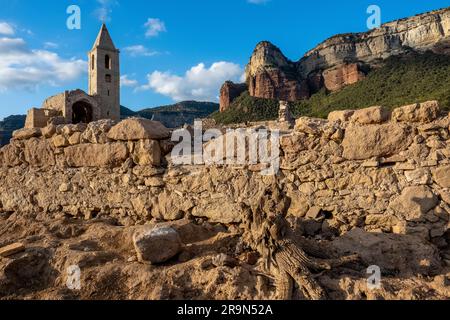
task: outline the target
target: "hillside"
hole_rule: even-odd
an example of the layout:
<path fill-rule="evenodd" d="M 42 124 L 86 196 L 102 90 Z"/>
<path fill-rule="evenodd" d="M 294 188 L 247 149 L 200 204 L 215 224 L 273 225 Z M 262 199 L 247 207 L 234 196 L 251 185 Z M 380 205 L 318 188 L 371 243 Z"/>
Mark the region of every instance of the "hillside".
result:
<path fill-rule="evenodd" d="M 385 60 L 382 66 L 370 72 L 366 78 L 355 84 L 345 87 L 339 91 L 330 93 L 323 89 L 306 100 L 293 102 L 291 109 L 295 116 L 327 117 L 330 111 L 342 109 L 356 109 L 376 105 L 381 105 L 392 108 L 407 104 L 429 100 L 438 100 L 444 109 L 450 110 L 450 56 L 436 54 L 429 51 L 422 54 L 413 52 L 403 56 L 394 56 Z M 212 117 L 217 121 L 224 124 L 251 121 L 256 121 L 276 119 L 278 115 L 278 100 L 264 99 L 252 97 L 246 92 L 232 102 L 229 109 L 222 113 L 215 113 Z"/>
<path fill-rule="evenodd" d="M 14 115 L 7 117 L 2 121 L 0 121 L 0 146 L 4 145 L 8 143 L 12 136 L 13 131 L 24 127 L 25 123 L 25 120 L 26 116 L 22 115 Z"/>
<path fill-rule="evenodd" d="M 162 122 L 167 128 L 175 128 L 183 126 L 185 124 L 193 124 L 194 120 L 200 118 L 206 118 L 214 112 L 219 110 L 219 105 L 211 102 L 207 102 L 185 101 L 186 102 L 181 102 L 171 105 L 163 106 L 156 108 L 149 108 L 134 113 L 134 116 L 139 116 L 144 118 L 151 119 Z"/>

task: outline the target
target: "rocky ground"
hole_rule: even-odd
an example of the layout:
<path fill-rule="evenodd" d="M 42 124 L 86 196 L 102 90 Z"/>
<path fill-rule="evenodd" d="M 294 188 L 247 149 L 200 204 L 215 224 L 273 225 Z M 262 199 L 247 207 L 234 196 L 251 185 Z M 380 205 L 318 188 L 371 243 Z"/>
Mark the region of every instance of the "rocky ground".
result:
<path fill-rule="evenodd" d="M 0 260 L 0 298 L 5 299 L 238 299 L 276 299 L 273 277 L 263 268 L 257 254 L 240 246 L 240 230 L 236 227 L 227 227 L 197 220 L 183 220 L 169 224 L 177 230 L 183 243 L 182 251 L 164 264 L 152 265 L 138 262 L 132 236 L 138 227 L 120 227 L 114 219 L 102 217 L 87 221 L 75 219 L 64 215 L 52 218 L 41 214 L 31 216 L 15 213 L 0 215 L 0 243 L 20 242 L 25 245 L 25 251 Z M 314 241 L 323 250 L 329 252 L 358 252 L 362 258 L 361 263 L 338 268 L 320 274 L 316 277 L 331 299 L 448 299 L 450 295 L 450 268 L 441 266 L 438 252 L 433 246 L 413 237 L 367 233 L 359 229 L 333 241 Z M 382 268 L 381 288 L 370 290 L 367 286 L 367 267 L 370 262 L 377 262 Z M 68 268 L 75 264 L 81 268 L 81 290 L 72 290 L 67 287 Z M 302 300 L 301 294 L 296 291 L 294 297 Z M 220 257 L 226 255 L 226 260 Z"/>

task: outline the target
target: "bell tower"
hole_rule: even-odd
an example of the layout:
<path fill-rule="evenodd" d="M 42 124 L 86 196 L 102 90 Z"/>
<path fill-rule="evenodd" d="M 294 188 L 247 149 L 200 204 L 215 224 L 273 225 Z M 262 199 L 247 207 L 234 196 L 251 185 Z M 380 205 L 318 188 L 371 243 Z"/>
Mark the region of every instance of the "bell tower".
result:
<path fill-rule="evenodd" d="M 92 49 L 88 54 L 89 68 L 89 95 L 96 97 L 99 102 L 100 119 L 111 119 L 116 121 L 120 121 L 120 68 L 119 57 L 120 51 L 115 47 L 106 25 L 103 24 Z"/>

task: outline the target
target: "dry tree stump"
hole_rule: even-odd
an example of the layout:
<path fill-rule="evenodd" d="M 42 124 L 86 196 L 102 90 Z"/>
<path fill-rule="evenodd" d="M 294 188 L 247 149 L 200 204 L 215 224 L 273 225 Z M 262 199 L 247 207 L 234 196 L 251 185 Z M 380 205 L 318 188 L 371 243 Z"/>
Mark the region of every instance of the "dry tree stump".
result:
<path fill-rule="evenodd" d="M 295 281 L 306 299 L 321 300 L 327 299 L 327 293 L 316 280 L 312 271 L 330 270 L 341 265 L 359 260 L 358 256 L 354 255 L 333 259 L 321 259 L 310 256 L 306 252 L 318 251 L 313 248 L 307 248 L 306 242 L 301 245 L 295 240 L 288 222 L 285 217 L 289 204 L 289 200 L 282 193 L 276 184 L 267 188 L 261 196 L 261 200 L 257 206 L 251 208 L 242 203 L 245 214 L 243 218 L 243 240 L 254 250 L 258 251 L 262 257 L 267 271 L 272 266 L 276 270 L 275 281 L 277 299 L 284 300 L 291 300 Z"/>

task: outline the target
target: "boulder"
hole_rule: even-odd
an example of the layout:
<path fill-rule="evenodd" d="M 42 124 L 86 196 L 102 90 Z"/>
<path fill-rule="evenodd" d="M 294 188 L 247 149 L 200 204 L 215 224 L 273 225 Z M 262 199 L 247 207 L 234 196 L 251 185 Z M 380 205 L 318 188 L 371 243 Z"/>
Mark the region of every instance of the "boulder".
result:
<path fill-rule="evenodd" d="M 80 143 L 81 141 L 81 132 L 74 132 L 70 137 L 68 140 L 69 144 L 72 145 L 76 145 Z"/>
<path fill-rule="evenodd" d="M 302 132 L 311 135 L 321 135 L 323 132 L 328 122 L 327 120 L 310 118 L 306 117 L 302 117 L 296 120 L 295 130 L 298 132 Z"/>
<path fill-rule="evenodd" d="M 122 121 L 111 129 L 108 134 L 108 138 L 114 140 L 119 141 L 142 140 L 162 140 L 166 139 L 170 137 L 170 131 L 161 123 L 157 121 L 152 121 L 147 119 L 139 118 L 131 118 Z"/>
<path fill-rule="evenodd" d="M 52 139 L 53 145 L 57 148 L 63 148 L 69 145 L 69 143 L 67 139 L 64 135 L 60 134 L 55 136 Z"/>
<path fill-rule="evenodd" d="M 56 133 L 56 131 L 57 127 L 55 125 L 51 124 L 41 129 L 42 134 L 45 138 L 49 138 L 53 137 Z"/>
<path fill-rule="evenodd" d="M 439 115 L 440 110 L 438 101 L 430 101 L 423 103 L 418 103 L 405 106 L 395 109 L 392 113 L 392 120 L 398 122 L 416 122 L 425 123 L 430 122 L 437 119 Z"/>
<path fill-rule="evenodd" d="M 40 137 L 42 134 L 41 129 L 37 128 L 28 128 L 23 129 L 20 129 L 13 132 L 13 138 L 17 140 L 24 140 L 29 139 L 35 137 Z"/>
<path fill-rule="evenodd" d="M 48 140 L 42 140 L 37 138 L 33 138 L 28 140 L 24 142 L 24 152 L 25 160 L 29 165 L 34 166 L 54 166 L 56 162 L 54 153 L 54 149 L 51 144 Z"/>
<path fill-rule="evenodd" d="M 190 210 L 194 205 L 190 200 L 180 196 L 175 193 L 171 193 L 166 190 L 157 196 L 159 197 L 154 197 L 152 201 L 152 216 L 156 219 L 164 220 L 169 221 L 177 220 L 182 218 L 184 213 Z"/>
<path fill-rule="evenodd" d="M 136 231 L 133 236 L 133 242 L 138 258 L 139 262 L 147 262 L 153 264 L 158 264 L 166 262 L 181 252 L 182 244 L 179 234 L 174 228 L 163 226 L 144 226 Z"/>
<path fill-rule="evenodd" d="M 82 144 L 68 147 L 64 149 L 65 158 L 68 166 L 73 167 L 116 167 L 121 165 L 128 157 L 128 150 L 125 144 L 117 142 L 116 143 L 96 144 Z"/>
<path fill-rule="evenodd" d="M 350 160 L 366 160 L 375 157 L 380 157 L 391 156 L 407 149 L 413 141 L 412 128 L 408 126 L 394 123 L 387 123 L 389 124 L 377 125 L 370 125 L 364 126 L 352 125 L 347 128 L 342 145 L 344 148 L 343 157 Z"/>
<path fill-rule="evenodd" d="M 334 111 L 329 113 L 328 117 L 328 121 L 333 122 L 339 121 L 344 122 L 345 122 L 349 121 L 354 114 L 356 112 L 353 110 L 337 110 L 339 111 Z"/>
<path fill-rule="evenodd" d="M 154 140 L 142 140 L 135 143 L 134 150 L 132 157 L 135 164 L 143 166 L 149 165 L 154 166 L 160 166 L 161 162 L 161 149 L 158 141 Z"/>
<path fill-rule="evenodd" d="M 414 186 L 405 188 L 400 195 L 390 204 L 390 208 L 396 213 L 404 218 L 408 221 L 415 221 L 419 220 L 424 217 L 425 214 L 432 209 L 434 209 L 439 203 L 439 199 L 432 191 L 428 186 Z"/>
<path fill-rule="evenodd" d="M 356 110 L 351 118 L 351 121 L 364 125 L 373 124 L 380 124 L 388 120 L 390 115 L 389 111 L 384 108 L 380 106 L 375 106 L 363 109 Z"/>
<path fill-rule="evenodd" d="M 107 139 L 107 134 L 113 126 L 115 122 L 109 119 L 107 119 L 89 123 L 86 129 L 81 136 L 81 143 L 92 143 L 94 144 L 111 142 Z"/>
<path fill-rule="evenodd" d="M 437 184 L 443 188 L 450 188 L 450 166 L 446 165 L 448 166 L 443 166 L 438 168 L 434 170 L 433 175 L 434 180 Z"/>

